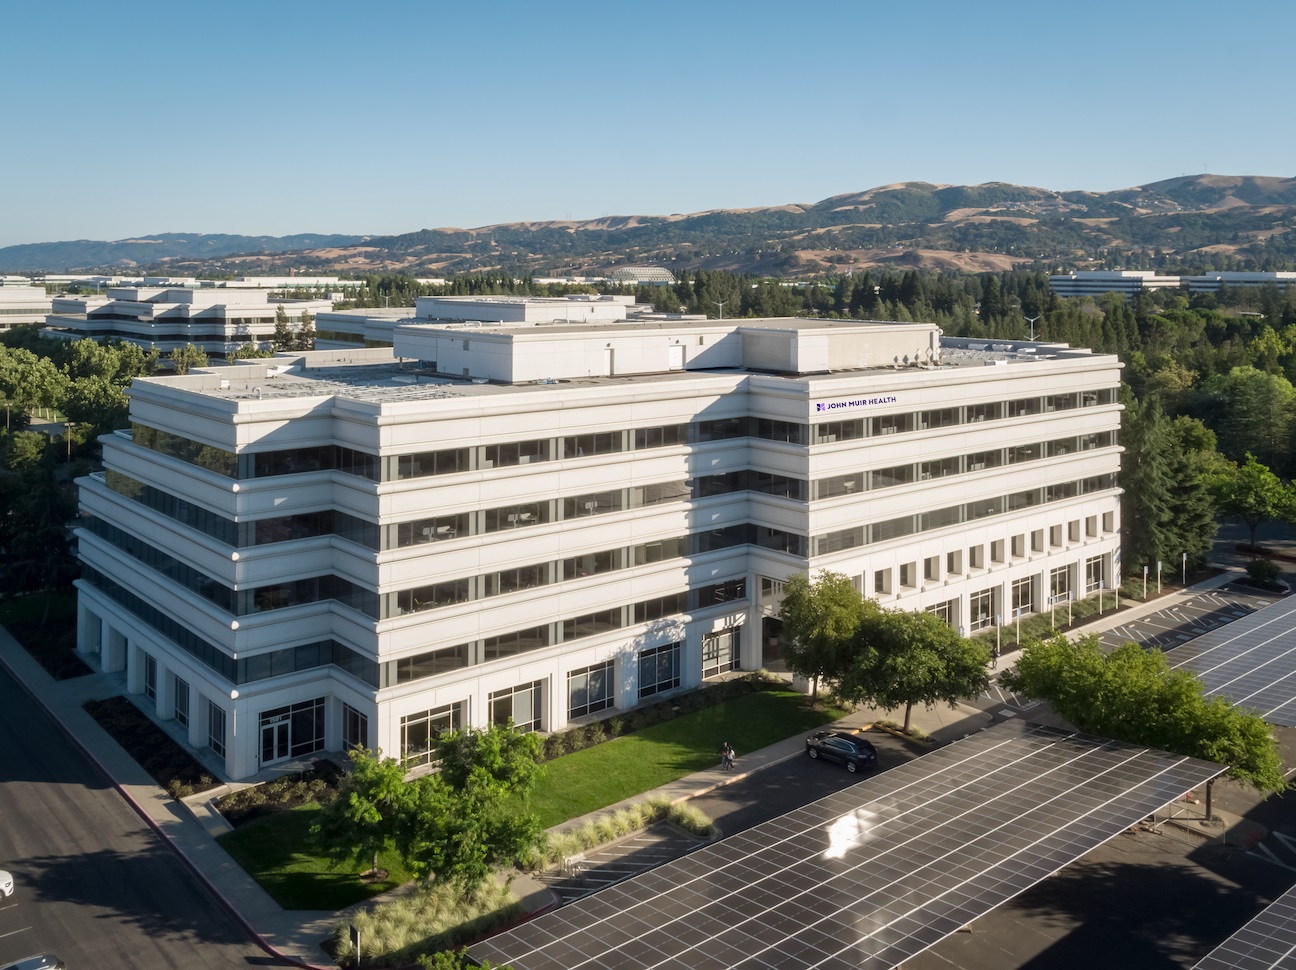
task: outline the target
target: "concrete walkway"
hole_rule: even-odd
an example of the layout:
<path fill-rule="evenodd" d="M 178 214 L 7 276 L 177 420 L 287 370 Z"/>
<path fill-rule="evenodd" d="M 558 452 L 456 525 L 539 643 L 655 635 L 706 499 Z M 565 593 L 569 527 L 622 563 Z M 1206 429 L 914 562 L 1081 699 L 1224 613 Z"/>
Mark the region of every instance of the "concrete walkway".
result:
<path fill-rule="evenodd" d="M 124 798 L 175 852 L 268 953 L 301 967 L 331 966 L 320 944 L 349 913 L 282 910 L 213 840 L 226 823 L 207 807 L 210 793 L 177 802 L 160 788 L 81 707 L 86 700 L 123 695 L 121 675 L 97 673 L 65 681 L 55 681 L 7 632 L 0 628 L 0 662 L 51 716 L 121 792 Z M 739 753 L 735 772 L 721 772 L 718 766 L 683 778 L 619 804 L 625 804 L 655 794 L 677 802 L 701 795 L 804 753 L 804 736 L 799 734 L 759 750 Z M 952 708 L 915 709 L 912 722 L 939 742 L 953 741 L 986 727 L 995 716 L 966 704 Z M 1183 591 L 1177 591 L 1086 623 L 1075 635 L 1101 632 L 1170 606 L 1197 593 L 1226 584 L 1240 573 L 1229 572 Z M 529 912 L 551 905 L 552 893 L 537 881 L 522 875 L 513 884 Z M 896 713 L 860 709 L 831 726 L 843 730 L 861 729 Z M 1001 672 L 1013 666 L 1016 653 L 1005 653 L 997 666 Z M 579 824 L 584 819 L 574 819 L 559 829 Z M 1235 820 L 1225 819 L 1226 828 Z"/>

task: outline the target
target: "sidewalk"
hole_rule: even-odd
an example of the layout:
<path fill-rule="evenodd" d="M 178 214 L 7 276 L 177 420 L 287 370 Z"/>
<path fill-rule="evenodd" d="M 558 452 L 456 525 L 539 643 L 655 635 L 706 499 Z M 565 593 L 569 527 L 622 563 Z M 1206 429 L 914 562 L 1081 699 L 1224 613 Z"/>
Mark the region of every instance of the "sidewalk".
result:
<path fill-rule="evenodd" d="M 127 801 L 269 954 L 304 967 L 331 967 L 320 946 L 337 923 L 345 920 L 348 912 L 285 911 L 213 841 L 224 822 L 206 808 L 210 794 L 194 796 L 183 803 L 174 800 L 150 778 L 82 708 L 84 701 L 123 694 L 121 675 L 97 673 L 65 681 L 56 681 L 0 626 L 0 663 L 106 775 Z M 804 738 L 800 734 L 753 752 L 739 752 L 736 772 L 722 773 L 716 768 L 699 772 L 604 809 L 596 814 L 657 794 L 676 802 L 696 797 L 803 754 Z M 914 709 L 912 722 L 941 743 L 956 740 L 992 724 L 996 716 L 966 704 L 953 708 Z M 1231 581 L 1238 573 L 1225 573 L 1195 586 L 1108 615 L 1084 625 L 1073 636 L 1098 633 L 1168 607 L 1180 600 Z M 530 910 L 548 905 L 549 890 L 525 875 L 514 880 L 514 887 Z M 844 730 L 860 729 L 895 713 L 859 709 L 829 727 Z M 1017 653 L 1003 654 L 998 670 L 1011 668 Z M 585 819 L 574 819 L 557 828 L 564 829 L 578 824 Z"/>

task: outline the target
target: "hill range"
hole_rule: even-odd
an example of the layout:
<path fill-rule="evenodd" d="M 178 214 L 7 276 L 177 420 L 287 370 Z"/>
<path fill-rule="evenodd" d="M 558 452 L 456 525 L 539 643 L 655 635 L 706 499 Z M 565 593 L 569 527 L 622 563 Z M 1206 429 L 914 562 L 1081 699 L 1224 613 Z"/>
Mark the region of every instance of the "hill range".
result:
<path fill-rule="evenodd" d="M 702 269 L 796 278 L 887 266 L 997 271 L 1023 264 L 1084 268 L 1113 252 L 1163 254 L 1188 265 L 1243 260 L 1255 268 L 1278 269 L 1296 265 L 1296 178 L 1197 174 L 1109 192 L 1059 191 L 1001 183 L 960 186 L 905 182 L 837 196 L 815 203 L 667 215 L 613 216 L 587 220 L 507 223 L 471 229 L 439 228 L 379 237 L 313 234 L 279 237 L 166 233 L 142 239 L 25 244 L 0 249 L 0 273 L 149 271 L 179 276 L 398 273 L 424 277 L 502 271 L 517 275 L 602 276 L 623 265 L 661 265 L 671 269 Z"/>

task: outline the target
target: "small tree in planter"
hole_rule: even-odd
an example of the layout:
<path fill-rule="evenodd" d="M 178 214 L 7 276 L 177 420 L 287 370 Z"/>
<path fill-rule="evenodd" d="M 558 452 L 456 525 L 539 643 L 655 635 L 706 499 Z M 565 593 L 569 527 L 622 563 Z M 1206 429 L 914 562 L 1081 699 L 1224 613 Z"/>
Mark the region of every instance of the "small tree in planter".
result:
<path fill-rule="evenodd" d="M 1275 586 L 1280 572 L 1278 565 L 1273 560 L 1266 558 L 1258 558 L 1250 561 L 1246 564 L 1246 571 L 1252 582 L 1258 586 L 1268 588 Z"/>

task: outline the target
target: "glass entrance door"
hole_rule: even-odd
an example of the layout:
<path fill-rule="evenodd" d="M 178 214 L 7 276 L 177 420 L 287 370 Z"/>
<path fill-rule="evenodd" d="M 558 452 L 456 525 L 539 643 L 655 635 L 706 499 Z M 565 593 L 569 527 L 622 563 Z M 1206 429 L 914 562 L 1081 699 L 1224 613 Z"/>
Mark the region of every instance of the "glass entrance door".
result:
<path fill-rule="evenodd" d="M 260 762 L 263 766 L 286 760 L 290 754 L 290 721 L 286 716 L 283 719 L 269 723 L 263 723 L 261 727 L 261 753 Z"/>

